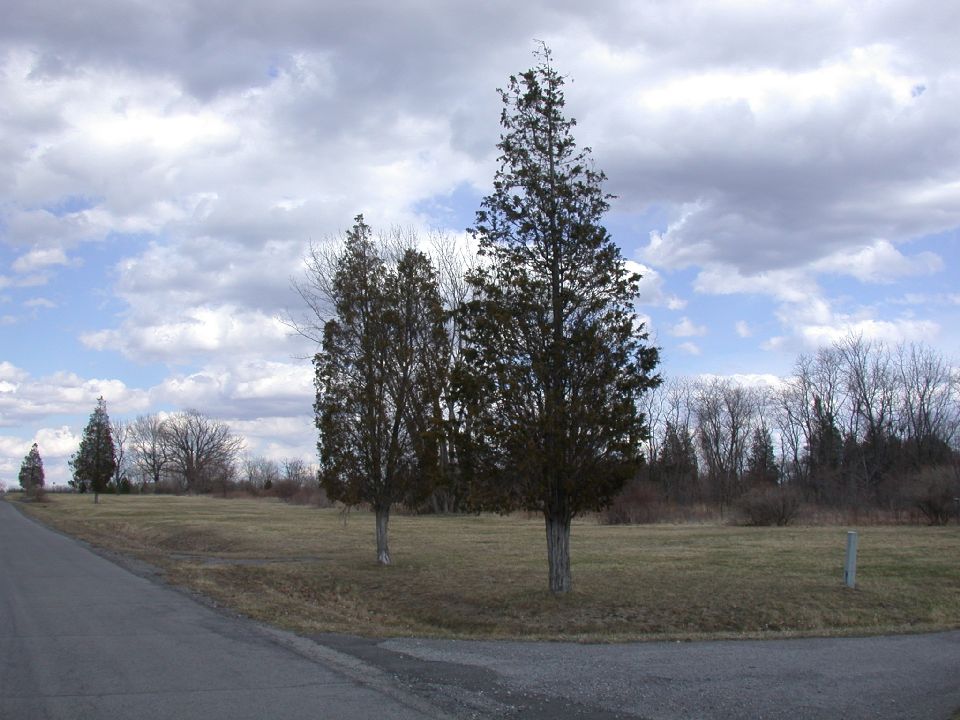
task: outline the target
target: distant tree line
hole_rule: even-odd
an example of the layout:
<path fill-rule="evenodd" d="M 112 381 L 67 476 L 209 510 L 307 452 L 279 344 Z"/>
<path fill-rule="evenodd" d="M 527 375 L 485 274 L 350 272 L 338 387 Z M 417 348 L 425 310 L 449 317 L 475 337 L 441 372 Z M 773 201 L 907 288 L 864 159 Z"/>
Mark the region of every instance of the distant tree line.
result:
<path fill-rule="evenodd" d="M 70 460 L 72 475 L 69 485 L 81 493 L 93 492 L 96 498 L 101 493 L 151 492 L 156 493 L 225 493 L 234 490 L 291 497 L 299 490 L 317 487 L 316 468 L 300 458 L 292 457 L 278 461 L 261 456 L 245 456 L 243 440 L 232 431 L 227 423 L 192 409 L 161 416 L 157 414 L 142 415 L 131 421 L 111 420 L 107 412 L 106 401 L 101 397 L 84 430 L 79 448 Z M 42 463 L 28 454 L 23 467 L 32 468 L 38 465 L 42 485 Z"/>
<path fill-rule="evenodd" d="M 196 410 L 187 410 L 162 417 L 158 415 L 142 415 L 131 422 L 110 420 L 105 399 L 101 397 L 83 432 L 79 448 L 70 460 L 72 475 L 69 485 L 81 493 L 92 492 L 96 500 L 102 492 L 125 493 L 150 489 L 156 493 L 162 490 L 202 493 L 225 487 L 234 479 L 239 454 L 243 447 L 242 439 L 234 434 L 226 423 L 209 417 Z"/>
<path fill-rule="evenodd" d="M 960 374 L 955 366 L 929 347 L 917 343 L 894 346 L 854 335 L 798 359 L 792 374 L 775 387 L 746 387 L 728 379 L 670 381 L 644 399 L 644 407 L 652 427 L 646 448 L 647 464 L 639 480 L 651 482 L 662 500 L 680 504 L 707 502 L 728 508 L 759 487 L 787 489 L 804 502 L 832 508 L 874 508 L 892 511 L 919 510 L 930 522 L 946 522 L 958 493 L 958 445 L 960 426 Z"/>

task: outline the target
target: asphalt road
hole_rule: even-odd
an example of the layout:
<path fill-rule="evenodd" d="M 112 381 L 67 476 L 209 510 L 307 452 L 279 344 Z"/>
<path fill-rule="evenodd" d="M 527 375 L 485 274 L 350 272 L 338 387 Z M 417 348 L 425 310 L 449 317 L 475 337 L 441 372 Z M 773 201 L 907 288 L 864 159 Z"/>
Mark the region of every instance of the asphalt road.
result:
<path fill-rule="evenodd" d="M 444 668 L 455 668 L 449 685 L 468 688 L 465 678 L 473 678 L 474 701 L 498 702 L 522 718 L 647 718 L 652 720 L 764 718 L 805 719 L 947 720 L 960 706 L 960 632 L 863 638 L 586 645 L 567 643 L 480 642 L 400 639 L 376 643 L 377 650 L 391 658 L 399 676 L 406 661 L 415 665 L 410 677 L 424 676 L 433 665 L 433 686 L 443 687 Z M 367 651 L 367 662 L 378 664 L 375 653 Z M 341 647 L 349 652 L 349 644 L 341 640 Z"/>
<path fill-rule="evenodd" d="M 379 641 L 340 635 L 302 638 L 229 615 L 165 585 L 148 571 L 133 572 L 24 517 L 9 504 L 0 502 L 0 720 L 103 718 L 202 718 L 206 720 L 257 718 L 521 718 L 525 720 L 643 718 L 660 720 L 765 718 L 849 718 L 946 720 L 960 705 L 960 632 L 871 638 L 597 645 L 397 639 Z"/>
<path fill-rule="evenodd" d="M 346 661 L 314 643 L 283 633 L 274 633 L 251 622 L 215 610 L 152 578 L 136 575 L 83 547 L 80 543 L 49 530 L 23 516 L 7 502 L 0 502 L 0 720 L 148 720 L 154 718 L 166 720 L 278 720 L 298 718 L 392 718 L 408 720 L 437 717 L 437 710 L 416 697 L 406 695 L 373 668 Z"/>

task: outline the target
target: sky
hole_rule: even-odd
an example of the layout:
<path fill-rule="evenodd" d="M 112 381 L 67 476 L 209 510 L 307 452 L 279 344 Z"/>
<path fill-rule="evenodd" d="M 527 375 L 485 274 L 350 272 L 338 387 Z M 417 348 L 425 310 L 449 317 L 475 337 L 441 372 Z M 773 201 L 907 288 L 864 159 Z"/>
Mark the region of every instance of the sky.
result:
<path fill-rule="evenodd" d="M 194 407 L 227 422 L 245 438 L 249 455 L 315 458 L 311 345 L 282 322 L 305 311 L 290 282 L 302 276 L 304 253 L 349 228 L 358 212 L 377 230 L 398 227 L 463 236 L 496 172 L 501 104 L 495 89 L 535 63 L 537 40 L 552 47 L 555 67 L 567 76 L 566 101 L 579 145 L 589 146 L 615 200 L 604 222 L 626 257 L 644 276 L 638 308 L 662 354 L 662 375 L 784 376 L 799 355 L 852 333 L 893 342 L 923 341 L 953 360 L 960 355 L 960 57 L 955 50 L 960 7 L 957 3 L 825 2 L 493 0 L 462 2 L 323 0 L 219 1 L 7 0 L 0 29 L 0 483 L 13 487 L 25 452 L 37 441 L 50 483 L 65 484 L 82 429 L 101 394 L 113 419 Z"/>

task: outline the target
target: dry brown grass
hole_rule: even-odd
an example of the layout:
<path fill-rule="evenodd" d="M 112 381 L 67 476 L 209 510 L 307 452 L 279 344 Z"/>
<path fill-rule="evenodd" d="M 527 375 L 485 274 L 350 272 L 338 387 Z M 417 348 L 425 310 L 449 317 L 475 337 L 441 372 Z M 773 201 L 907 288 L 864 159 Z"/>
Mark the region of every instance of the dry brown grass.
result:
<path fill-rule="evenodd" d="M 194 588 L 252 617 L 302 632 L 332 631 L 376 635 L 602 640 L 852 634 L 960 628 L 960 527 L 871 527 L 861 528 L 857 590 L 848 590 L 841 585 L 846 527 L 743 528 L 718 525 L 603 526 L 590 519 L 575 523 L 572 541 L 574 592 L 562 598 L 548 594 L 543 521 L 518 517 L 393 517 L 390 524 L 394 566 L 382 569 L 374 563 L 373 518 L 359 511 L 344 519 L 338 511 L 292 506 L 274 501 L 160 496 L 105 496 L 99 506 L 82 496 L 61 496 L 55 504 L 27 508 L 41 520 L 103 547 L 128 552 L 163 568 L 171 582 Z"/>

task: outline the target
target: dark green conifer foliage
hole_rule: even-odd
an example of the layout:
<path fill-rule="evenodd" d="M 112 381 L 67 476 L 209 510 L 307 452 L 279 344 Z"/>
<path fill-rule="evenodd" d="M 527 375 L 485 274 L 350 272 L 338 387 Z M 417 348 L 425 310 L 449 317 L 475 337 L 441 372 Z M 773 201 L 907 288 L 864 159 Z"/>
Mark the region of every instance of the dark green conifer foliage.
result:
<path fill-rule="evenodd" d="M 441 396 L 447 380 L 445 318 L 435 271 L 429 259 L 419 251 L 378 242 L 360 215 L 346 236 L 343 252 L 335 259 L 330 293 L 335 315 L 324 325 L 322 349 L 314 358 L 316 389 L 316 423 L 319 433 L 320 479 L 329 497 L 351 505 L 369 502 L 376 515 L 377 557 L 380 564 L 390 564 L 387 530 L 391 505 L 402 501 L 413 505 L 423 500 L 433 487 L 438 469 L 439 440 L 443 427 Z"/>
<path fill-rule="evenodd" d="M 698 462 L 693 438 L 686 427 L 679 428 L 668 420 L 666 424 L 661 452 L 656 464 L 656 468 L 666 499 L 671 502 L 692 502 L 699 499 L 699 491 Z"/>
<path fill-rule="evenodd" d="M 747 461 L 746 478 L 748 483 L 752 485 L 777 485 L 781 476 L 776 461 L 771 433 L 767 427 L 761 424 L 754 429 Z"/>
<path fill-rule="evenodd" d="M 592 165 L 588 148 L 578 150 L 571 132 L 576 122 L 564 116 L 563 77 L 553 68 L 548 48 L 538 51 L 539 65 L 511 79 L 500 93 L 503 102 L 500 167 L 495 176 L 493 193 L 484 199 L 471 232 L 478 243 L 481 262 L 468 278 L 475 295 L 462 314 L 467 348 L 456 380 L 468 417 L 461 427 L 465 470 L 472 475 L 477 506 L 500 510 L 519 508 L 544 514 L 547 534 L 550 590 L 563 593 L 571 589 L 569 546 L 570 522 L 576 514 L 605 507 L 640 466 L 647 425 L 636 403 L 643 392 L 660 381 L 653 372 L 659 358 L 634 310 L 639 276 L 627 270 L 623 257 L 601 222 L 610 198 L 600 188 L 605 176 Z"/>
<path fill-rule="evenodd" d="M 73 456 L 70 462 L 73 472 L 73 483 L 75 487 L 90 489 L 94 494 L 94 503 L 99 502 L 99 493 L 104 491 L 114 474 L 116 467 L 116 458 L 110 422 L 104 397 L 100 397 L 84 431 L 78 451 Z"/>
<path fill-rule="evenodd" d="M 43 489 L 45 480 L 45 476 L 42 459 L 40 455 L 37 443 L 34 443 L 22 462 L 19 474 L 19 483 L 21 487 L 27 495 L 32 495 Z"/>

